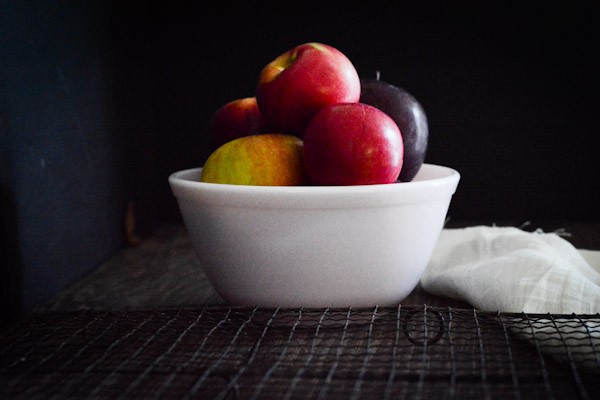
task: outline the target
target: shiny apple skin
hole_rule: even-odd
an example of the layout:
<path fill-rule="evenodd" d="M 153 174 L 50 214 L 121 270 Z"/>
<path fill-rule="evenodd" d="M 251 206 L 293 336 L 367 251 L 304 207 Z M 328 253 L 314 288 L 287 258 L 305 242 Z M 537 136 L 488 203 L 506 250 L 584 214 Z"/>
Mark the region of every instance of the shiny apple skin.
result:
<path fill-rule="evenodd" d="M 256 97 L 246 97 L 233 100 L 223 105 L 215 111 L 209 122 L 208 132 L 210 137 L 211 152 L 215 150 L 222 145 L 230 141 L 241 137 L 265 133 L 269 133 L 270 129 L 266 120 L 260 111 L 257 104 Z"/>
<path fill-rule="evenodd" d="M 308 181 L 303 162 L 303 143 L 301 139 L 293 135 L 279 134 L 257 134 L 243 137 L 227 142 L 210 154 L 203 167 L 200 178 L 200 182 L 225 184 L 263 186 L 295 186 L 306 185 Z"/>
<path fill-rule="evenodd" d="M 399 175 L 399 180 L 405 182 L 411 181 L 421 167 L 426 157 L 429 137 L 429 132 L 427 116 L 422 106 L 413 95 L 404 89 L 377 79 L 361 79 L 361 102 L 374 106 L 388 114 L 397 124 L 401 132 L 404 143 L 404 160 L 402 169 Z"/>
<path fill-rule="evenodd" d="M 306 43 L 297 46 L 283 53 L 265 66 L 261 71 L 256 90 L 256 95 L 259 108 L 269 124 L 280 131 L 296 135 L 301 137 L 308 122 L 319 109 L 327 105 L 348 102 L 358 102 L 360 95 L 360 79 L 354 66 L 347 56 L 339 50 L 329 45 L 318 43 Z"/>
<path fill-rule="evenodd" d="M 403 164 L 403 140 L 399 129 L 393 119 L 376 107 L 359 103 L 344 103 L 327 106 L 318 111 L 307 126 L 304 137 L 304 160 L 307 173 L 312 184 L 317 185 L 364 185 L 392 183 L 396 181 Z"/>

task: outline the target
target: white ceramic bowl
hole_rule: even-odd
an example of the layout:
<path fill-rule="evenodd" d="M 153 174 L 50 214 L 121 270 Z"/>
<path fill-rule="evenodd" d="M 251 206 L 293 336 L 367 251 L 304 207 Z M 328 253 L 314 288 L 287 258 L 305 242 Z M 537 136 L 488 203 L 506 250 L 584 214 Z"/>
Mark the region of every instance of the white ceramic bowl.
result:
<path fill-rule="evenodd" d="M 202 267 L 216 291 L 232 305 L 271 307 L 354 307 L 398 304 L 416 287 L 426 267 L 443 226 L 450 202 L 461 176 L 455 169 L 425 163 L 412 182 L 381 185 L 280 187 L 230 185 L 198 182 L 202 168 L 174 172 L 169 178 L 171 189 L 176 198 L 187 230 Z"/>

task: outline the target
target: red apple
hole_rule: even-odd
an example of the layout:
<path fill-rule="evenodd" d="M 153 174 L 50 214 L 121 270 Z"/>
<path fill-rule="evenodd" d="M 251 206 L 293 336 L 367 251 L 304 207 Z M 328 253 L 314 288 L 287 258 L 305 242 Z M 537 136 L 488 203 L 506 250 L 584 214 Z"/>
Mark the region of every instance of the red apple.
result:
<path fill-rule="evenodd" d="M 404 145 L 404 162 L 398 179 L 404 182 L 411 181 L 420 169 L 424 161 L 428 145 L 428 121 L 423 108 L 413 95 L 404 89 L 382 81 L 378 79 L 365 79 L 361 81 L 361 95 L 360 102 L 375 106 L 390 116 L 397 124 L 402 134 Z"/>
<path fill-rule="evenodd" d="M 269 131 L 268 124 L 258 108 L 256 98 L 254 97 L 246 97 L 230 101 L 219 108 L 213 115 L 209 123 L 210 146 L 213 151 L 222 145 L 230 141 L 241 137 L 265 133 Z"/>
<path fill-rule="evenodd" d="M 360 81 L 357 71 L 351 61 L 339 50 L 329 45 L 318 43 L 307 43 L 297 46 L 277 57 L 262 69 L 256 91 L 256 95 L 259 108 L 268 122 L 276 129 L 302 137 L 304 129 L 314 114 L 321 108 L 328 105 L 347 102 L 358 102 L 360 95 Z"/>
<path fill-rule="evenodd" d="M 385 184 L 395 182 L 401 170 L 403 161 L 403 142 L 400 130 L 392 118 L 376 107 L 361 103 L 346 103 L 327 106 L 320 109 L 310 121 L 304 133 L 304 161 L 310 181 L 316 185 L 346 185 Z"/>

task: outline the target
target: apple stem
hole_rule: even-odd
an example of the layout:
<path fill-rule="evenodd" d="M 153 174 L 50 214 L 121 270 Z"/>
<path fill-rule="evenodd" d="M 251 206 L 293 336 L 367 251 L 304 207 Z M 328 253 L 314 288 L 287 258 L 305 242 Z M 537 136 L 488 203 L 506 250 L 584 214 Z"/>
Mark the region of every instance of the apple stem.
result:
<path fill-rule="evenodd" d="M 380 72 L 378 69 L 376 72 L 376 80 L 379 81 L 380 79 Z"/>

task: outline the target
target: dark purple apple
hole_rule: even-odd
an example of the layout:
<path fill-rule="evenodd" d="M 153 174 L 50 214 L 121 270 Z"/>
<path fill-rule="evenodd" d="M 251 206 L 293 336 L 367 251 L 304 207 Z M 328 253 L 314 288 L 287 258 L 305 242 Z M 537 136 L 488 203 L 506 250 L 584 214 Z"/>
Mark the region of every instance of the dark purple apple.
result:
<path fill-rule="evenodd" d="M 321 108 L 309 122 L 304 133 L 304 164 L 311 183 L 318 185 L 330 185 L 334 186 L 351 185 L 386 184 L 396 182 L 402 166 L 403 158 L 403 143 L 399 128 L 390 116 L 373 106 L 360 103 L 339 103 Z"/>
<path fill-rule="evenodd" d="M 396 122 L 402 135 L 404 144 L 404 161 L 398 179 L 404 183 L 412 180 L 422 165 L 426 155 L 428 143 L 428 121 L 423 108 L 413 95 L 399 87 L 378 79 L 362 79 L 360 102 L 374 106 L 386 113 Z"/>

